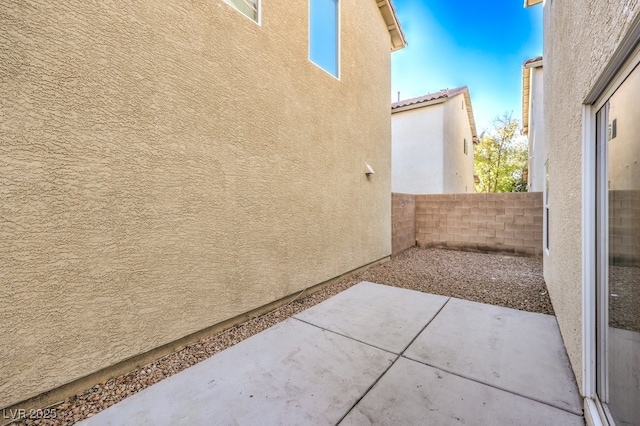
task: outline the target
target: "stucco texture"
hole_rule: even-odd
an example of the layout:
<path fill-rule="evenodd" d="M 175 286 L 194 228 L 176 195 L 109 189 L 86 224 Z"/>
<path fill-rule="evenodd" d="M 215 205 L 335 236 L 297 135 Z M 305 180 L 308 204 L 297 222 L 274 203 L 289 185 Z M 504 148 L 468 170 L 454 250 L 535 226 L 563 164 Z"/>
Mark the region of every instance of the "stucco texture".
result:
<path fill-rule="evenodd" d="M 393 112 L 391 117 L 392 135 L 392 191 L 396 193 L 417 194 L 442 193 L 444 176 L 443 169 L 443 136 L 444 104 L 441 103 L 398 112 Z"/>
<path fill-rule="evenodd" d="M 544 124 L 544 115 L 543 66 L 527 69 L 530 74 L 530 87 L 528 119 L 528 143 L 529 155 L 528 168 L 529 192 L 544 192 L 546 177 L 545 168 L 545 163 L 548 158 L 545 145 Z"/>
<path fill-rule="evenodd" d="M 264 1 L 260 26 L 220 0 L 138 1 L 134 2 L 13 0 L 0 2 L 0 272 L 0 407 L 5 407 L 391 254 L 390 157 L 390 38 L 379 9 L 374 1 L 341 0 L 341 75 L 339 81 L 308 61 L 308 2 Z M 365 161 L 377 172 L 369 180 L 365 176 Z"/>
<path fill-rule="evenodd" d="M 474 149 L 473 136 L 466 107 L 463 93 L 448 100 L 444 103 L 443 126 L 443 172 L 443 194 L 462 193 L 475 193 L 474 170 Z M 464 143 L 466 139 L 467 153 L 464 152 Z"/>
<path fill-rule="evenodd" d="M 545 2 L 544 19 L 544 85 L 545 93 L 544 104 L 545 134 L 549 159 L 549 197 L 550 219 L 549 255 L 545 257 L 544 274 L 562 334 L 578 384 L 582 387 L 582 245 L 581 215 L 582 209 L 582 115 L 583 101 L 608 63 L 634 18 L 640 11 L 639 0 L 614 1 L 610 2 L 588 0 L 566 1 L 554 0 Z"/>
<path fill-rule="evenodd" d="M 436 103 L 428 102 L 406 109 L 392 110 L 392 189 L 393 193 L 418 194 L 440 194 L 474 192 L 473 147 L 471 124 L 467 113 L 464 93 L 444 100 L 440 99 Z M 467 142 L 468 152 L 464 154 L 464 142 L 465 138 Z"/>

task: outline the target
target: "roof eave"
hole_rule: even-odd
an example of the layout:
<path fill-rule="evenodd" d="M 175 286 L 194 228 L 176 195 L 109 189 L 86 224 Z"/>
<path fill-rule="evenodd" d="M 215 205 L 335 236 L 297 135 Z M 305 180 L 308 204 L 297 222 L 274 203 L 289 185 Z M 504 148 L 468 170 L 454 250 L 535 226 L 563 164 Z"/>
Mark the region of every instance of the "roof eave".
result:
<path fill-rule="evenodd" d="M 433 99 L 427 101 L 423 101 L 401 106 L 395 107 L 392 106 L 391 111 L 392 114 L 405 111 L 426 107 L 444 103 L 451 98 L 444 96 L 439 98 Z"/>
<path fill-rule="evenodd" d="M 525 66 L 522 71 L 522 134 L 526 136 L 528 133 L 529 97 L 530 97 L 530 69 Z"/>
<path fill-rule="evenodd" d="M 427 107 L 444 103 L 460 95 L 464 96 L 464 100 L 469 123 L 472 135 L 472 139 L 475 144 L 479 143 L 474 115 L 469 90 L 467 86 L 463 86 L 455 89 L 444 89 L 440 92 L 437 92 L 433 95 L 441 95 L 432 99 L 425 100 L 421 100 L 418 98 L 411 99 L 392 104 L 391 109 L 391 114 Z M 402 105 L 403 102 L 410 102 L 410 103 Z"/>
<path fill-rule="evenodd" d="M 522 134 L 526 136 L 529 130 L 528 125 L 529 118 L 531 81 L 531 69 L 538 68 L 543 66 L 543 57 L 537 57 L 525 61 L 523 65 L 522 76 Z"/>
<path fill-rule="evenodd" d="M 391 50 L 392 52 L 403 48 L 407 46 L 407 41 L 401 27 L 395 10 L 390 0 L 375 0 L 380 10 L 390 35 L 391 43 Z"/>
<path fill-rule="evenodd" d="M 526 68 L 535 68 L 542 67 L 543 65 L 543 61 L 542 57 L 539 57 L 531 60 L 525 61 L 524 66 Z"/>
<path fill-rule="evenodd" d="M 472 134 L 472 139 L 475 144 L 479 143 L 474 115 L 471 102 L 469 89 L 464 92 L 465 103 Z"/>
<path fill-rule="evenodd" d="M 543 2 L 543 0 L 525 0 L 524 5 L 525 8 L 529 7 L 534 6 Z"/>

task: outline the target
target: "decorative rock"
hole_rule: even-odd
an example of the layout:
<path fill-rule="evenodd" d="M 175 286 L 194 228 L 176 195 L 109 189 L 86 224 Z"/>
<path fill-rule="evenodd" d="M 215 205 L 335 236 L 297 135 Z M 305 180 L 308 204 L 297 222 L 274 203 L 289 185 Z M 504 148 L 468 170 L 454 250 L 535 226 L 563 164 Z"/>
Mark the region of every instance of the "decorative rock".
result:
<path fill-rule="evenodd" d="M 39 419 L 41 425 L 69 425 L 82 420 L 161 380 L 187 368 L 324 300 L 362 281 L 367 281 L 533 312 L 553 314 L 553 310 L 542 274 L 542 258 L 521 257 L 435 249 L 412 248 L 398 255 L 392 260 L 339 280 L 311 295 L 303 294 L 289 304 L 217 334 L 201 339 L 192 345 L 132 372 L 93 387 L 68 399 L 54 408 L 57 414 L 55 419 Z M 22 425 L 37 424 L 24 419 Z"/>

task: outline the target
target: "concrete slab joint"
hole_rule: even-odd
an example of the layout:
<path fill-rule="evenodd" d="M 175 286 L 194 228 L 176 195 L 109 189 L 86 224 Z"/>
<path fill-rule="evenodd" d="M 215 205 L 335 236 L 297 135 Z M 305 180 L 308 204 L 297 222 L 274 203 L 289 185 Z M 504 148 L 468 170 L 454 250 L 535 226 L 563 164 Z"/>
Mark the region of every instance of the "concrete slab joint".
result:
<path fill-rule="evenodd" d="M 583 425 L 581 402 L 554 316 L 532 313 L 366 282 L 361 283 L 117 404 L 82 423 L 86 425 L 131 424 L 375 424 L 472 424 Z"/>

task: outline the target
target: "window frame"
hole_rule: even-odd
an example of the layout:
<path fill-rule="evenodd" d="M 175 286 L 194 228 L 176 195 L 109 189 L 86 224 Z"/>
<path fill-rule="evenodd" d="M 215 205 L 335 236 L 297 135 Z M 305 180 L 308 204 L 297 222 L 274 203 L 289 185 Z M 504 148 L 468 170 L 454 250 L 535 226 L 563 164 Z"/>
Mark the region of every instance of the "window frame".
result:
<path fill-rule="evenodd" d="M 545 253 L 548 256 L 550 252 L 550 233 L 549 220 L 550 216 L 549 201 L 549 159 L 547 159 L 544 165 L 545 167 L 545 183 L 543 195 L 543 205 L 544 213 L 543 220 L 544 224 L 543 231 L 543 237 Z"/>
<path fill-rule="evenodd" d="M 256 0 L 256 19 L 248 15 L 237 6 L 233 1 L 245 1 L 243 0 L 223 0 L 223 2 L 230 6 L 244 16 L 259 26 L 263 23 L 261 22 L 262 12 L 262 0 Z"/>
<path fill-rule="evenodd" d="M 321 65 L 314 61 L 311 56 L 311 16 L 312 0 L 308 0 L 308 5 L 308 61 L 332 77 L 339 81 L 341 80 L 341 0 L 335 0 L 336 6 L 336 75 L 326 69 Z"/>

